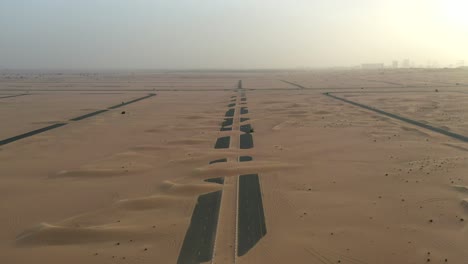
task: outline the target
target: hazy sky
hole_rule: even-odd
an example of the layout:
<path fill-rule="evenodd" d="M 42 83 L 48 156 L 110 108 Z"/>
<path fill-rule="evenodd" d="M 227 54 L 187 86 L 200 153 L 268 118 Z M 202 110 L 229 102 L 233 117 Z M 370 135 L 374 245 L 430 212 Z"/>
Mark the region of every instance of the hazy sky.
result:
<path fill-rule="evenodd" d="M 445 64 L 455 64 L 457 60 L 468 60 L 468 0 L 265 0 L 0 0 L 0 68 L 153 68 L 157 69 L 194 68 L 266 68 L 347 66 L 360 63 L 381 62 L 389 63 L 393 60 L 411 59 L 425 65 L 430 59 Z"/>

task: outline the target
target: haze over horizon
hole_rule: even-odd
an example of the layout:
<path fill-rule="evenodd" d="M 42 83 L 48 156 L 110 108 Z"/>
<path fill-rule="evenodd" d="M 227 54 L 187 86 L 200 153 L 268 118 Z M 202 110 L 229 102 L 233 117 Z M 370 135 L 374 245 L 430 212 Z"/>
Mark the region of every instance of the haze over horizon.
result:
<path fill-rule="evenodd" d="M 349 66 L 365 63 L 389 63 L 394 60 L 410 59 L 424 65 L 429 61 L 436 61 L 440 65 L 454 64 L 460 60 L 468 61 L 468 15 L 468 2 L 461 0 L 374 1 L 370 0 L 288 1 L 201 1 L 99 0 L 68 1 L 46 0 L 5 0 L 0 3 L 0 23 L 2 27 L 2 39 L 0 43 L 0 68 L 29 69 L 84 69 L 132 69 L 231 69 L 318 67 Z"/>

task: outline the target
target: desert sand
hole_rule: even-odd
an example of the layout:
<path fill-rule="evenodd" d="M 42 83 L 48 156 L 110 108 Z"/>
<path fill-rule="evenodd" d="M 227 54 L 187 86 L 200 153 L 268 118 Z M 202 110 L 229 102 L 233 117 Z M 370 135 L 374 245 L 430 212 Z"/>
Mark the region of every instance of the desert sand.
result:
<path fill-rule="evenodd" d="M 0 141 L 56 124 L 66 125 L 0 145 L 0 263 L 327 263 L 465 263 L 468 259 L 468 142 L 330 97 L 326 93 L 463 136 L 468 137 L 468 71 L 459 69 L 401 69 L 395 70 L 264 71 L 93 73 L 63 72 L 0 72 Z M 209 232 L 203 252 L 189 242 Z M 199 231 L 196 221 L 212 221 Z M 103 111 L 82 119 L 73 119 L 97 111 Z M 227 137 L 229 141 L 217 144 L 218 139 Z M 215 199 L 204 195 L 219 193 Z M 238 157 L 252 158 L 241 162 Z M 235 108 L 232 116 L 226 112 Z"/>

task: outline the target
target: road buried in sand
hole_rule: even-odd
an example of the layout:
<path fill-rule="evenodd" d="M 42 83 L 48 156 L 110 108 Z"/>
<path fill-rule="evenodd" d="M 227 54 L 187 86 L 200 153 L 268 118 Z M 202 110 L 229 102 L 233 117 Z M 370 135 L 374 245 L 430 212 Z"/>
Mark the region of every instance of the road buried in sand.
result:
<path fill-rule="evenodd" d="M 445 135 L 450 137 L 464 142 L 468 142 L 468 137 L 439 128 L 431 125 L 425 124 L 415 120 L 404 117 L 391 113 L 372 107 L 352 101 L 333 95 L 330 93 L 324 93 L 324 95 L 340 101 L 369 110 L 389 117 L 408 123 L 414 125 L 430 130 L 437 133 Z"/>
<path fill-rule="evenodd" d="M 8 144 L 16 141 L 36 135 L 44 132 L 64 126 L 68 124 L 64 122 L 55 124 L 28 132 L 15 136 L 2 140 L 0 140 L 0 146 Z M 80 121 L 84 119 L 92 117 L 106 112 L 112 109 L 114 109 L 134 103 L 138 102 L 142 100 L 147 99 L 156 95 L 157 94 L 149 94 L 149 95 L 131 100 L 126 102 L 122 102 L 121 104 L 112 106 L 107 109 L 103 110 L 99 110 L 80 116 L 71 119 L 68 121 Z"/>

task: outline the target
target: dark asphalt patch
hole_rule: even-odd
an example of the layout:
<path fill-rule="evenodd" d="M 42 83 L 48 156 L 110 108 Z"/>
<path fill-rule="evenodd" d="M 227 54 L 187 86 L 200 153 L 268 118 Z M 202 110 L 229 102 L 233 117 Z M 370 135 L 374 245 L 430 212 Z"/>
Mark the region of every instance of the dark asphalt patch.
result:
<path fill-rule="evenodd" d="M 218 138 L 215 144 L 215 149 L 218 149 L 229 148 L 230 144 L 230 136 L 225 136 L 227 137 L 222 137 Z"/>
<path fill-rule="evenodd" d="M 250 120 L 250 118 L 240 118 L 240 122 L 244 122 Z"/>
<path fill-rule="evenodd" d="M 27 94 L 16 94 L 18 95 L 13 95 L 1 96 L 0 99 L 9 98 L 23 96 L 29 95 Z"/>
<path fill-rule="evenodd" d="M 292 85 L 301 89 L 305 89 L 307 88 L 303 86 L 298 84 L 283 80 L 279 80 L 281 81 L 288 84 Z"/>
<path fill-rule="evenodd" d="M 241 134 L 240 137 L 240 149 L 248 149 L 253 148 L 253 138 L 251 134 Z"/>
<path fill-rule="evenodd" d="M 224 184 L 224 178 L 222 177 L 217 177 L 219 178 L 213 178 L 203 180 L 206 182 L 221 184 L 221 185 Z"/>
<path fill-rule="evenodd" d="M 232 126 L 233 124 L 233 118 L 225 118 L 222 124 L 220 125 L 223 126 Z"/>
<path fill-rule="evenodd" d="M 68 123 L 59 123 L 52 125 L 42 128 L 35 130 L 19 135 L 9 138 L 2 140 L 0 140 L 0 145 L 5 145 L 24 138 L 30 137 L 34 135 L 42 133 L 56 128 L 61 127 L 67 124 Z"/>
<path fill-rule="evenodd" d="M 219 213 L 220 201 L 221 201 L 222 191 L 218 191 L 199 196 L 192 215 L 191 221 L 185 236 L 179 255 L 177 262 L 179 264 L 201 263 L 210 261 L 212 258 L 216 231 Z"/>
<path fill-rule="evenodd" d="M 132 100 L 127 102 L 123 102 L 120 104 L 109 107 L 108 109 L 114 109 L 128 105 L 142 100 L 147 99 L 156 95 L 157 94 L 149 94 L 149 95 Z"/>
<path fill-rule="evenodd" d="M 218 163 L 227 162 L 227 158 L 223 158 L 223 159 L 214 160 L 209 162 L 209 164 L 213 164 Z"/>
<path fill-rule="evenodd" d="M 246 133 L 250 133 L 252 130 L 252 128 L 250 124 L 244 124 L 246 125 L 241 125 L 240 127 L 240 131 Z"/>
<path fill-rule="evenodd" d="M 244 256 L 249 250 L 253 248 L 260 239 L 265 236 L 267 232 L 264 213 L 261 190 L 258 174 L 239 175 L 238 212 L 238 256 Z"/>
<path fill-rule="evenodd" d="M 107 110 L 100 110 L 90 113 L 77 117 L 70 119 L 70 121 L 77 121 L 85 119 L 102 113 L 105 112 L 109 111 Z"/>
<path fill-rule="evenodd" d="M 227 106 L 229 107 L 235 107 L 235 103 L 232 103 Z"/>
<path fill-rule="evenodd" d="M 246 101 L 248 99 L 246 98 L 241 98 L 241 101 Z"/>
<path fill-rule="evenodd" d="M 246 162 L 251 161 L 254 159 L 250 156 L 240 156 L 239 158 L 239 162 Z"/>
<path fill-rule="evenodd" d="M 241 112 L 239 113 L 244 114 L 248 114 L 248 108 L 246 107 L 242 107 L 241 110 Z"/>
<path fill-rule="evenodd" d="M 233 117 L 235 112 L 235 110 L 233 107 L 231 110 L 230 108 L 227 112 L 226 110 L 225 117 Z"/>
<path fill-rule="evenodd" d="M 326 93 L 324 95 L 350 104 L 356 106 L 375 112 L 395 119 L 414 125 L 430 130 L 434 132 L 439 133 L 468 143 L 468 137 L 448 131 L 440 128 L 436 127 L 414 120 L 404 117 L 391 113 L 375 108 L 365 105 L 352 101 Z"/>
<path fill-rule="evenodd" d="M 221 131 L 232 131 L 232 127 L 226 127 L 222 126 L 220 130 Z"/>

